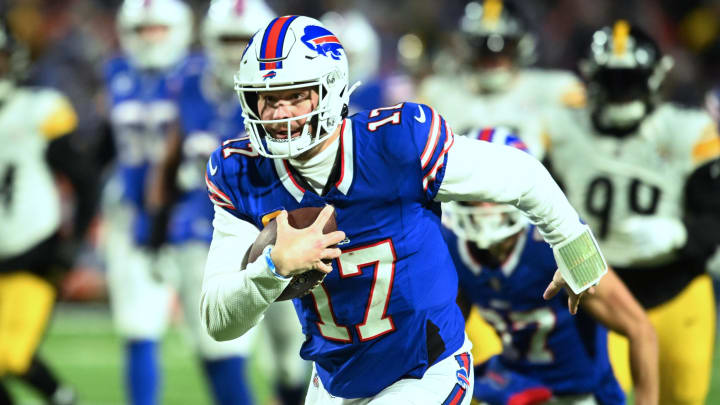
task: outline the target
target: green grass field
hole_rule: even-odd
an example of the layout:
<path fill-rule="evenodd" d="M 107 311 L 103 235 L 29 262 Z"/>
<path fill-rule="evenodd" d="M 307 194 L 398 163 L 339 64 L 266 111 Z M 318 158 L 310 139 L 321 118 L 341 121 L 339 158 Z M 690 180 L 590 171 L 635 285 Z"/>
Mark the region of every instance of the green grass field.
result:
<path fill-rule="evenodd" d="M 61 377 L 76 387 L 79 393 L 81 405 L 120 405 L 126 403 L 123 388 L 123 343 L 114 332 L 107 306 L 68 304 L 57 307 L 48 333 L 41 347 L 42 355 Z M 212 404 L 198 360 L 186 343 L 183 331 L 178 328 L 171 328 L 164 339 L 162 347 L 163 383 L 163 404 L 181 405 L 190 404 L 197 405 Z M 256 360 L 251 363 L 251 379 L 258 404 L 267 404 L 271 401 L 267 372 Z M 18 403 L 24 405 L 44 403 L 35 394 L 19 383 L 11 383 L 11 389 L 23 399 Z"/>
<path fill-rule="evenodd" d="M 48 334 L 41 348 L 41 353 L 63 378 L 75 386 L 80 394 L 82 405 L 120 405 L 125 403 L 122 384 L 122 343 L 113 331 L 107 307 L 102 305 L 75 305 L 58 306 Z M 196 405 L 211 404 L 202 374 L 196 359 L 185 343 L 182 332 L 176 328 L 171 328 L 163 343 L 162 352 L 164 375 L 163 388 L 163 404 L 175 405 L 191 404 Z M 268 380 L 268 369 L 255 359 L 251 363 L 250 377 L 259 404 L 268 404 L 272 402 Z M 707 404 L 720 404 L 720 345 L 716 345 L 715 360 L 713 366 L 713 378 Z M 39 404 L 43 403 L 34 394 L 18 384 L 13 384 L 11 388 L 22 398 L 21 404 Z"/>

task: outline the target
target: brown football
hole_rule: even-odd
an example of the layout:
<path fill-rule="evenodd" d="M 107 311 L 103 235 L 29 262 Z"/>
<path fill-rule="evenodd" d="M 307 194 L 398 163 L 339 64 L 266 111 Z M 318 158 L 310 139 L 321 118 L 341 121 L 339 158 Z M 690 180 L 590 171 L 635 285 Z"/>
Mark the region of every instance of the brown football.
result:
<path fill-rule="evenodd" d="M 277 299 L 277 301 L 287 300 L 304 296 L 323 281 L 325 274 L 317 270 L 311 270 L 299 275 L 294 276 L 288 285 Z M 242 264 L 243 270 L 248 263 L 252 263 L 260 256 L 267 245 L 275 243 L 277 234 L 277 223 L 273 218 L 263 229 L 258 236 L 255 241 L 245 254 Z M 299 229 L 308 227 L 313 223 L 322 209 L 322 207 L 305 207 L 297 209 L 288 212 L 288 221 L 291 226 Z M 333 214 L 323 228 L 323 233 L 329 233 L 337 230 L 337 225 L 334 211 Z"/>

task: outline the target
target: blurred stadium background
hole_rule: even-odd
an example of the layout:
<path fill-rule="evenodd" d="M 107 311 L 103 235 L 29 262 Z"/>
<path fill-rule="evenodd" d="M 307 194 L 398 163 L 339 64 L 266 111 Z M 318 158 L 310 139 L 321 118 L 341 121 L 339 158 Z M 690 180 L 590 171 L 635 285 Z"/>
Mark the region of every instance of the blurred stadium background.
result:
<path fill-rule="evenodd" d="M 694 106 L 703 105 L 706 93 L 718 83 L 720 64 L 720 0 L 536 0 L 521 2 L 539 38 L 539 66 L 576 70 L 576 62 L 587 37 L 593 30 L 618 18 L 624 18 L 646 29 L 676 61 L 665 90 L 671 100 Z M 33 84 L 56 87 L 70 97 L 79 115 L 81 132 L 89 152 L 95 147 L 93 138 L 102 128 L 101 68 L 104 60 L 119 49 L 114 26 L 114 14 L 120 0 L 2 0 L 8 12 L 12 29 L 31 48 L 33 64 L 28 79 Z M 92 250 L 91 240 L 78 267 L 63 280 L 63 295 L 41 349 L 43 355 L 67 381 L 76 386 L 83 404 L 123 404 L 121 340 L 113 333 L 107 302 L 102 264 Z M 467 1 L 463 0 L 426 1 L 410 0 L 267 0 L 268 4 L 279 14 L 305 14 L 316 18 L 330 10 L 357 9 L 367 16 L 381 37 L 381 75 L 396 75 L 404 79 L 398 89 L 398 98 L 414 98 L 413 85 L 432 71 L 452 68 L 453 59 L 446 56 L 452 42 L 452 33 Z M 163 344 L 164 404 L 203 404 L 209 401 L 204 381 L 195 359 L 185 346 L 181 319 L 176 319 Z M 267 381 L 272 371 L 263 359 L 266 354 L 262 350 L 253 355 L 252 380 L 260 403 L 272 402 Z M 712 385 L 707 404 L 720 404 L 720 357 L 716 346 Z M 42 403 L 33 393 L 17 385 L 12 387 L 29 404 Z M 207 1 L 190 0 L 199 21 L 206 9 Z"/>

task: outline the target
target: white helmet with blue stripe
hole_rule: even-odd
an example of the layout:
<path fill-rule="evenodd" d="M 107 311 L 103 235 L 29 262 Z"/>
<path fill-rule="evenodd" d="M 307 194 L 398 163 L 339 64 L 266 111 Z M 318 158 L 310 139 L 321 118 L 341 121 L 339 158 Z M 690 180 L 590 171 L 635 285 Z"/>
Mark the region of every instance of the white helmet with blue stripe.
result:
<path fill-rule="evenodd" d="M 267 27 L 253 36 L 242 57 L 240 68 L 235 77 L 235 87 L 241 103 L 246 126 L 252 146 L 264 157 L 285 159 L 295 157 L 323 142 L 333 133 L 346 115 L 351 90 L 348 86 L 348 63 L 344 48 L 335 35 L 315 19 L 302 16 L 284 16 L 272 20 Z M 310 88 L 318 93 L 318 103 L 310 113 L 295 117 L 271 120 L 261 120 L 257 103 L 260 92 Z M 265 129 L 264 125 L 275 125 L 286 125 L 287 133 L 272 137 Z M 305 120 L 300 133 L 293 136 L 292 123 L 299 120 Z"/>
<path fill-rule="evenodd" d="M 222 85 L 226 85 L 231 90 L 234 86 L 234 76 L 238 69 L 244 50 L 252 36 L 266 26 L 268 22 L 274 18 L 275 14 L 263 0 L 212 0 L 202 25 L 202 38 L 203 46 L 209 58 L 213 71 L 220 81 Z"/>

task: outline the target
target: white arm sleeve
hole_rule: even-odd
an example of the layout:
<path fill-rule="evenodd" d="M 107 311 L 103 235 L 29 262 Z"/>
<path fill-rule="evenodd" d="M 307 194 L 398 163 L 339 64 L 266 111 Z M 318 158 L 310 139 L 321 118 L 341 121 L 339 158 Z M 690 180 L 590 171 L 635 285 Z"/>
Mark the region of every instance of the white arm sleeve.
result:
<path fill-rule="evenodd" d="M 440 202 L 453 201 L 485 201 L 511 204 L 523 211 L 537 227 L 547 242 L 554 246 L 569 239 L 576 237 L 584 231 L 578 215 L 556 183 L 542 164 L 527 153 L 511 147 L 477 140 L 457 135 L 454 146 L 448 151 L 447 165 L 441 186 L 435 199 Z"/>
<path fill-rule="evenodd" d="M 217 340 L 229 340 L 241 336 L 261 320 L 264 312 L 281 293 L 290 281 L 276 278 L 267 266 L 264 256 L 260 256 L 255 262 L 248 264 L 246 269 L 241 272 L 241 262 L 245 253 L 255 240 L 259 232 L 253 225 L 237 218 L 225 210 L 215 206 L 215 215 L 213 223 L 214 231 L 205 269 L 200 304 L 201 318 L 210 336 Z"/>

